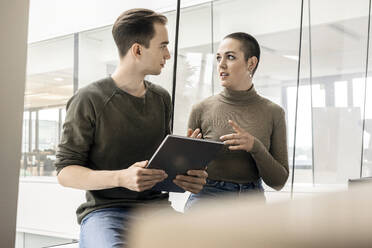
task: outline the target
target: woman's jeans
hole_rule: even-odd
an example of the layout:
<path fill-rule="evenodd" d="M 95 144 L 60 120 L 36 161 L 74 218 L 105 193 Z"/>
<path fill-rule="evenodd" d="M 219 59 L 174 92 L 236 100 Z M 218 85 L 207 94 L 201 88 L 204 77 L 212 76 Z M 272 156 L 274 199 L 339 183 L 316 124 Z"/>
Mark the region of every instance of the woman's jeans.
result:
<path fill-rule="evenodd" d="M 129 222 L 133 221 L 134 217 L 132 210 L 123 208 L 105 208 L 103 209 L 95 210 L 83 218 L 81 225 L 80 231 L 80 235 L 79 248 L 121 248 L 127 246 L 126 233 L 129 228 Z"/>
<path fill-rule="evenodd" d="M 185 206 L 185 212 L 189 211 L 192 208 L 199 206 L 212 199 L 218 199 L 227 196 L 232 197 L 254 193 L 259 196 L 263 201 L 265 200 L 264 195 L 264 190 L 262 186 L 262 182 L 260 178 L 257 182 L 240 184 L 236 183 L 207 179 L 207 183 L 203 188 L 198 194 L 191 194 L 188 199 Z"/>

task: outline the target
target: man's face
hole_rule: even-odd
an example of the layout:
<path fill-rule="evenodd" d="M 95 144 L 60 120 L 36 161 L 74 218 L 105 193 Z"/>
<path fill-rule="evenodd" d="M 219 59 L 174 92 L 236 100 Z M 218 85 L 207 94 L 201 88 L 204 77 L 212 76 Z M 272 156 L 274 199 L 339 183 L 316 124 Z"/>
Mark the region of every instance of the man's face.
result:
<path fill-rule="evenodd" d="M 142 60 L 144 67 L 144 75 L 158 75 L 161 73 L 161 69 L 165 66 L 166 60 L 170 59 L 170 54 L 167 46 L 168 46 L 169 42 L 168 37 L 168 33 L 165 25 L 158 23 L 154 24 L 155 33 L 154 37 L 150 40 L 150 44 L 148 48 L 143 47 L 143 53 Z"/>

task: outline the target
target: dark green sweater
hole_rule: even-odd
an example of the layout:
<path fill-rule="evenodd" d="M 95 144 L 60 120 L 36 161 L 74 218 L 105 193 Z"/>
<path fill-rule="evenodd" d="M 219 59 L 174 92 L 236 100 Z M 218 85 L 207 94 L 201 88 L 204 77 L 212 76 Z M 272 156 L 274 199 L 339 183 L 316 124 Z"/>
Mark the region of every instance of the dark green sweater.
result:
<path fill-rule="evenodd" d="M 118 88 L 111 77 L 93 83 L 79 90 L 67 103 L 67 112 L 61 141 L 57 154 L 56 167 L 58 172 L 67 165 L 80 165 L 95 170 L 118 170 L 127 168 L 136 162 L 150 159 L 152 155 L 165 136 L 170 133 L 171 99 L 167 91 L 161 87 L 145 81 L 146 91 L 144 97 L 135 97 Z M 168 204 L 168 194 L 149 190 L 142 192 L 137 192 L 124 188 L 114 188 L 102 190 L 86 191 L 86 201 L 76 210 L 79 224 L 83 217 L 93 210 L 109 207 L 131 207 L 150 203 Z"/>
<path fill-rule="evenodd" d="M 228 123 L 229 118 L 234 121 L 241 127 L 255 137 L 253 148 L 250 152 L 242 151 L 231 151 L 226 148 L 217 158 L 208 165 L 208 173 L 210 179 L 239 183 L 247 183 L 257 181 L 260 177 L 268 185 L 272 187 L 279 188 L 284 185 L 288 177 L 288 160 L 286 136 L 286 129 L 285 114 L 282 108 L 269 100 L 258 95 L 253 87 L 248 91 L 232 91 L 226 89 L 219 94 L 208 98 L 193 107 L 189 120 L 189 127 L 192 129 L 200 128 L 204 138 L 219 141 L 220 136 L 234 132 L 232 128 Z"/>

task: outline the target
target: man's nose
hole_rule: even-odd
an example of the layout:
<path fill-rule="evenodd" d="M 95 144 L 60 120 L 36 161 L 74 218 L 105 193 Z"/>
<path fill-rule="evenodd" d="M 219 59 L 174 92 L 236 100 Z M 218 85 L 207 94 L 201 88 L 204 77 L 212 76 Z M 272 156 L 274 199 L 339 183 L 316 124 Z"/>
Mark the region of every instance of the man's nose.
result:
<path fill-rule="evenodd" d="M 172 58 L 171 57 L 170 53 L 167 47 L 166 51 L 165 56 L 164 58 L 168 60 L 168 59 Z"/>

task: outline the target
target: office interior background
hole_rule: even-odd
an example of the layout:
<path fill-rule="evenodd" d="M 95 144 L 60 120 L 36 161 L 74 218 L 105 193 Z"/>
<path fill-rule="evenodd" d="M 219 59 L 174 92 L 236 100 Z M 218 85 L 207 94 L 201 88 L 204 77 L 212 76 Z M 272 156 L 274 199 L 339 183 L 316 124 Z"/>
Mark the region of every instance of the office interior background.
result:
<path fill-rule="evenodd" d="M 160 76 L 148 76 L 149 80 L 162 86 L 171 92 L 175 82 L 174 134 L 185 135 L 188 117 L 192 105 L 213 94 L 218 94 L 221 90 L 216 72 L 215 53 L 221 38 L 230 33 L 240 31 L 249 33 L 256 37 L 261 46 L 262 55 L 258 69 L 254 77 L 254 84 L 258 93 L 281 105 L 286 110 L 290 170 L 291 174 L 283 191 L 276 192 L 266 187 L 267 204 L 298 197 L 346 189 L 348 179 L 372 176 L 372 83 L 370 73 L 371 61 L 369 57 L 370 0 L 263 0 L 219 0 L 211 1 L 181 0 L 178 40 L 176 78 L 173 82 L 174 49 L 176 29 L 177 1 L 168 0 L 150 1 L 92 1 L 30 0 L 26 87 L 25 91 L 22 136 L 22 155 L 19 161 L 20 171 L 17 224 L 16 247 L 43 247 L 72 242 L 78 239 L 79 227 L 76 222 L 75 210 L 84 199 L 84 192 L 61 187 L 57 182 L 53 165 L 64 119 L 66 101 L 80 88 L 96 80 L 110 75 L 118 62 L 117 50 L 111 35 L 111 27 L 117 16 L 126 9 L 141 7 L 153 9 L 167 15 L 171 57 Z M 173 207 L 178 211 L 182 211 L 187 194 L 172 193 L 171 198 Z"/>

